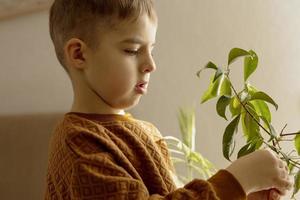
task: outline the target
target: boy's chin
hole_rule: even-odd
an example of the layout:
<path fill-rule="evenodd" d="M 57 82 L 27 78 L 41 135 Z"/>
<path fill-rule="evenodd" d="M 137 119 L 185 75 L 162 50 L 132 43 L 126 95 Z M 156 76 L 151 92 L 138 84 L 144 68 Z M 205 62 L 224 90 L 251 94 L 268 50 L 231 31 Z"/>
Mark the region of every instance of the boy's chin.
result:
<path fill-rule="evenodd" d="M 139 102 L 141 97 L 138 97 L 134 99 L 134 100 L 126 102 L 127 103 L 123 103 L 117 106 L 113 106 L 117 109 L 124 110 L 128 110 L 133 108 L 138 105 Z"/>
<path fill-rule="evenodd" d="M 129 105 L 125 108 L 124 109 L 124 110 L 128 110 L 131 109 L 135 107 L 139 104 L 139 99 L 135 101 L 135 102 L 130 105 Z"/>

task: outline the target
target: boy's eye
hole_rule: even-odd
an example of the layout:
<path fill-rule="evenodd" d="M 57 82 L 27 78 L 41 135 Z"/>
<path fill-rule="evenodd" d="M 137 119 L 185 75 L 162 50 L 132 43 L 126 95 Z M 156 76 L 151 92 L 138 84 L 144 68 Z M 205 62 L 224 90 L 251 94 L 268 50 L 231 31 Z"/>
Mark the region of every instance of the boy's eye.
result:
<path fill-rule="evenodd" d="M 133 50 L 127 49 L 125 50 L 124 51 L 124 52 L 130 55 L 137 55 L 138 53 L 138 51 L 137 50 Z"/>

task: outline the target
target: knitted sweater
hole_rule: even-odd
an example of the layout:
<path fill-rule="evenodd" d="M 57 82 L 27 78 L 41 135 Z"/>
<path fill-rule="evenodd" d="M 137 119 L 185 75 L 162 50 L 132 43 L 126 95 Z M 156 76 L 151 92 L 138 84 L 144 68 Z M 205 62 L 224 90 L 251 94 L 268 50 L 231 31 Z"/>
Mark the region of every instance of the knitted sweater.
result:
<path fill-rule="evenodd" d="M 47 176 L 47 184 L 45 200 L 99 200 L 97 199 L 114 200 L 148 199 L 155 200 L 161 199 L 176 200 L 194 199 L 205 200 L 245 200 L 246 196 L 240 184 L 230 173 L 225 170 L 221 170 L 207 181 L 196 179 L 186 185 L 182 188 L 176 188 L 170 173 L 172 166 L 169 158 L 167 146 L 159 132 L 152 124 L 135 119 L 129 115 L 106 115 L 69 112 L 65 114 L 63 119 L 56 128 L 49 145 L 49 156 Z"/>

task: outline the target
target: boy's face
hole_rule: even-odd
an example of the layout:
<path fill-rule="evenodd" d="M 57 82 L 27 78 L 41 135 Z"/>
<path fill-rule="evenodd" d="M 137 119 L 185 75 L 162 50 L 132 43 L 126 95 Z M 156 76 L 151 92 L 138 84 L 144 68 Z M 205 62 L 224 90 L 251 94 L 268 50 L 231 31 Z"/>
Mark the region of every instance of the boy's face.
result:
<path fill-rule="evenodd" d="M 118 25 L 116 30 L 108 31 L 106 33 L 99 35 L 100 39 L 99 47 L 94 51 L 90 51 L 87 56 L 84 76 L 89 85 L 98 96 L 98 100 L 102 101 L 107 108 L 111 109 L 111 113 L 117 113 L 121 110 L 129 108 L 137 104 L 142 95 L 146 93 L 150 78 L 150 73 L 154 71 L 156 67 L 151 53 L 153 49 L 155 41 L 157 26 L 156 21 L 151 20 L 147 15 L 143 15 L 133 22 L 123 22 Z"/>

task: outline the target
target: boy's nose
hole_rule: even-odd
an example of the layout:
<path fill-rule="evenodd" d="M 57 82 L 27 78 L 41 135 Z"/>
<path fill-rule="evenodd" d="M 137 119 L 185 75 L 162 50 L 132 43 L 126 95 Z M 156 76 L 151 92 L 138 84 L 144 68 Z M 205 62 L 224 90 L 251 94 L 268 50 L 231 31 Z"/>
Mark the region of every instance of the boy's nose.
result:
<path fill-rule="evenodd" d="M 156 65 L 154 60 L 152 56 L 150 55 L 146 62 L 144 62 L 144 64 L 142 66 L 142 70 L 140 70 L 144 73 L 148 73 L 153 72 L 156 70 Z"/>
<path fill-rule="evenodd" d="M 156 70 L 156 68 L 155 64 L 151 64 L 153 65 L 147 65 L 144 67 L 142 72 L 144 73 L 148 73 L 152 72 Z"/>

